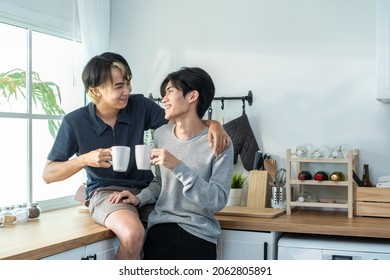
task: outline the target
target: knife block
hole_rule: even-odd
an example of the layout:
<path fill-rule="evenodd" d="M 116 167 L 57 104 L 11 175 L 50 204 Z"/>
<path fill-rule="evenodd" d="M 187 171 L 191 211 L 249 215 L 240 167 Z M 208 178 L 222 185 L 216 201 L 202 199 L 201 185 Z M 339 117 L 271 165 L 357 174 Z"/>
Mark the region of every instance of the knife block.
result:
<path fill-rule="evenodd" d="M 268 186 L 269 179 L 269 175 L 267 171 L 257 170 L 253 170 L 249 172 L 248 186 L 247 207 L 252 208 L 266 208 L 270 207 L 270 194 L 271 192 L 269 184 Z"/>

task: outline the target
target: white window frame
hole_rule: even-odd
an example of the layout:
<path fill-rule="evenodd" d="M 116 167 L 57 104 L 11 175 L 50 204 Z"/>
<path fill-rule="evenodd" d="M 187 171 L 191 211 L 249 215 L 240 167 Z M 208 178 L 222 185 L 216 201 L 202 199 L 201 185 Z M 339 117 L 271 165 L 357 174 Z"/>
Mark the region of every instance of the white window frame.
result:
<path fill-rule="evenodd" d="M 28 10 L 5 3 L 1 2 L 0 17 L 0 23 L 9 24 L 17 27 L 26 28 L 28 36 L 28 43 L 27 48 L 28 54 L 27 58 L 28 60 L 26 72 L 26 87 L 28 91 L 27 113 L 0 112 L 0 118 L 24 119 L 28 121 L 28 130 L 27 134 L 28 148 L 27 160 L 28 168 L 27 197 L 28 201 L 32 201 L 33 188 L 32 159 L 32 124 L 33 120 L 61 120 L 63 116 L 37 114 L 33 114 L 31 93 L 32 75 L 32 32 L 38 32 L 58 37 L 72 40 L 80 42 L 78 21 L 76 21 L 77 9 L 76 0 L 73 0 L 73 23 L 66 23 L 67 28 L 62 28 L 65 23 L 57 20 L 53 17 L 43 17 L 46 22 L 42 22 L 42 14 L 35 13 Z M 74 195 L 67 196 L 38 202 L 43 211 L 47 211 L 80 205 L 80 203 L 74 200 Z M 73 26 L 71 31 L 69 31 L 69 24 Z M 86 99 L 83 101 L 85 106 Z"/>

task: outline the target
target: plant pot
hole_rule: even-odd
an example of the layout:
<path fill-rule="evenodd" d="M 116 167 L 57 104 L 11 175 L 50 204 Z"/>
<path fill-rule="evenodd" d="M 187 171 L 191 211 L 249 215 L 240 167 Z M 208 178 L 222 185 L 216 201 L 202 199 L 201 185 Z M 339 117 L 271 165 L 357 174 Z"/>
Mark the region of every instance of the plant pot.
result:
<path fill-rule="evenodd" d="M 243 189 L 241 188 L 239 189 L 231 189 L 229 194 L 228 201 L 226 205 L 227 206 L 239 206 L 241 205 L 241 201 Z"/>

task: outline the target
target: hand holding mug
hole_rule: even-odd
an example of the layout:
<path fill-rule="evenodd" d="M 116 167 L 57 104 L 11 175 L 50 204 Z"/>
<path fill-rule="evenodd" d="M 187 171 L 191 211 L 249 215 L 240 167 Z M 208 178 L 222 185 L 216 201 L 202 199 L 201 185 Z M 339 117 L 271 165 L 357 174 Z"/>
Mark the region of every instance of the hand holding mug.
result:
<path fill-rule="evenodd" d="M 101 168 L 111 168 L 112 165 L 111 162 L 112 157 L 111 156 L 110 148 L 98 148 L 100 149 L 93 150 L 87 153 L 80 155 L 80 159 L 82 157 L 83 162 L 84 166 L 87 166 Z"/>
<path fill-rule="evenodd" d="M 164 167 L 170 170 L 174 170 L 179 163 L 181 161 L 165 149 L 153 149 L 151 154 L 152 160 L 152 164 L 155 165 L 159 165 Z"/>

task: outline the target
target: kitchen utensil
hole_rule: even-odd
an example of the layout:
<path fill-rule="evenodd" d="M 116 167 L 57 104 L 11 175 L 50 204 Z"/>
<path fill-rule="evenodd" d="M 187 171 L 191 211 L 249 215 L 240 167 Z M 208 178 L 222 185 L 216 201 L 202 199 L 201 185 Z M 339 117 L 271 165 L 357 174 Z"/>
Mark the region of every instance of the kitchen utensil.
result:
<path fill-rule="evenodd" d="M 266 170 L 271 177 L 272 177 L 273 181 L 275 181 L 276 175 L 276 170 L 277 172 L 276 165 L 276 160 L 266 159 L 264 159 L 264 165 Z"/>
<path fill-rule="evenodd" d="M 265 153 L 263 156 L 264 161 L 266 159 L 271 159 L 271 154 L 269 153 Z"/>
<path fill-rule="evenodd" d="M 255 155 L 254 163 L 253 166 L 253 170 L 262 170 L 263 168 L 263 155 L 261 151 L 259 150 L 258 150 Z"/>
<path fill-rule="evenodd" d="M 275 179 L 275 183 L 277 187 L 284 187 L 286 183 L 286 169 L 282 168 L 279 168 L 276 173 Z"/>
<path fill-rule="evenodd" d="M 274 186 L 272 187 L 271 200 L 271 204 L 272 208 L 285 208 L 286 206 L 286 188 L 282 187 Z"/>

